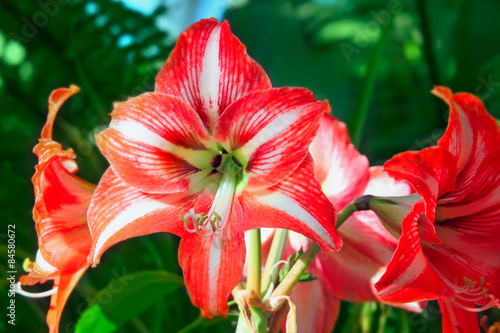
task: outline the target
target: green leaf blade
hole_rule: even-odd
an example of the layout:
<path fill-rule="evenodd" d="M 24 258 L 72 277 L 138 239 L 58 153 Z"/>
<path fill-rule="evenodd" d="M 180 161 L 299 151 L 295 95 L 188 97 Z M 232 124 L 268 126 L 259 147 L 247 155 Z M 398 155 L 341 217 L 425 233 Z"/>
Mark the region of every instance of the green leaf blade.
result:
<path fill-rule="evenodd" d="M 95 302 L 88 308 L 84 311 L 77 324 L 75 333 L 94 332 L 113 332 L 121 326 L 144 311 L 163 298 L 177 290 L 179 287 L 183 286 L 183 281 L 182 277 L 176 275 L 165 271 L 145 271 L 126 275 L 112 282 L 98 293 Z"/>

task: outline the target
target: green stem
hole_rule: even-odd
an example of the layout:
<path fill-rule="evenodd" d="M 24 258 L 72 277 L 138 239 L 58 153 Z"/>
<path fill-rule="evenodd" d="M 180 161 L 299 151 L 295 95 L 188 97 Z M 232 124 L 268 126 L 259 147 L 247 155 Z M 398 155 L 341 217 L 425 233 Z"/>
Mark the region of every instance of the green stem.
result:
<path fill-rule="evenodd" d="M 425 60 L 427 64 L 429 73 L 429 78 L 431 82 L 431 86 L 434 85 L 442 84 L 439 75 L 439 70 L 436 59 L 432 44 L 432 33 L 429 24 L 428 9 L 426 0 L 416 1 L 416 6 L 420 20 L 420 28 L 422 33 L 423 39 L 423 49 Z M 437 98 L 432 98 L 436 112 L 441 112 L 441 116 L 439 118 L 441 128 L 444 124 L 443 109 L 440 104 L 441 103 Z"/>
<path fill-rule="evenodd" d="M 261 308 L 257 307 L 251 307 L 250 308 L 252 320 L 256 330 L 256 332 L 261 333 L 267 333 L 269 315 Z M 240 307 L 240 315 L 239 315 L 236 329 L 236 333 L 249 333 L 250 331 L 244 316 L 243 317 L 243 312 Z"/>
<path fill-rule="evenodd" d="M 376 303 L 372 302 L 364 302 L 361 309 L 361 314 L 359 318 L 360 319 L 360 323 L 361 332 L 363 333 L 367 333 L 371 332 L 371 329 L 373 325 L 373 321 L 374 313 L 375 312 L 377 307 Z"/>
<path fill-rule="evenodd" d="M 358 146 L 361 140 L 363 131 L 367 117 L 369 104 L 372 98 L 377 70 L 388 38 L 392 29 L 394 19 L 393 17 L 383 29 L 379 40 L 376 46 L 373 54 L 370 60 L 367 71 L 363 79 L 362 84 L 361 93 L 353 113 L 349 121 L 349 128 L 354 145 Z"/>
<path fill-rule="evenodd" d="M 268 330 L 268 320 L 269 316 L 268 315 L 262 308 L 258 307 L 250 307 L 252 318 L 252 320 L 258 333 L 266 333 Z"/>
<path fill-rule="evenodd" d="M 281 283 L 276 288 L 271 295 L 270 299 L 280 296 L 285 296 L 289 294 L 293 287 L 297 282 L 312 261 L 319 252 L 321 250 L 320 246 L 315 243 L 312 243 L 307 250 L 298 260 L 292 267 Z"/>
<path fill-rule="evenodd" d="M 291 290 L 305 271 L 309 265 L 321 249 L 320 246 L 315 243 L 312 243 L 307 250 L 298 260 L 289 271 L 286 276 L 273 292 L 270 297 L 271 299 L 278 296 L 283 296 L 288 295 Z M 347 219 L 350 216 L 357 211 L 356 206 L 356 200 L 352 202 L 339 212 L 337 216 L 337 228 L 341 226 Z M 273 240 L 273 246 L 274 244 L 274 238 Z"/>
<path fill-rule="evenodd" d="M 270 285 L 273 280 L 272 271 L 278 261 L 282 258 L 284 247 L 288 232 L 288 230 L 284 229 L 276 229 L 271 246 L 270 250 L 263 273 L 262 277 L 261 290 L 261 296 L 266 293 Z"/>
<path fill-rule="evenodd" d="M 350 312 L 347 320 L 343 326 L 341 333 L 359 332 L 361 331 L 360 318 L 361 316 L 363 303 L 351 303 L 349 304 Z"/>
<path fill-rule="evenodd" d="M 80 79 L 85 92 L 88 94 L 97 110 L 102 117 L 108 117 L 106 110 L 87 76 L 78 58 L 75 54 L 71 54 L 71 58 L 74 66 Z"/>
<path fill-rule="evenodd" d="M 339 229 L 348 218 L 357 211 L 370 210 L 370 200 L 374 197 L 371 195 L 364 195 L 356 198 L 339 212 L 337 216 L 336 229 Z"/>
<path fill-rule="evenodd" d="M 257 294 L 255 295 L 260 295 L 261 285 L 261 240 L 260 229 L 249 230 L 250 241 L 249 244 L 249 260 L 248 271 L 247 286 L 247 290 L 251 291 L 252 290 Z"/>
<path fill-rule="evenodd" d="M 429 76 L 433 84 L 440 84 L 437 62 L 433 52 L 432 43 L 432 33 L 430 30 L 428 13 L 426 0 L 416 1 L 416 6 L 418 13 L 420 17 L 420 28 L 422 33 L 423 39 L 423 44 L 424 56 L 426 60 L 428 66 L 429 72 Z"/>
<path fill-rule="evenodd" d="M 353 201 L 345 207 L 339 212 L 337 216 L 336 229 L 339 229 L 342 225 L 351 215 L 357 211 L 357 210 Z"/>
<path fill-rule="evenodd" d="M 377 333 L 383 333 L 387 331 L 386 329 L 387 319 L 389 314 L 389 310 L 387 306 L 385 304 L 381 303 L 379 303 L 380 313 L 378 326 Z"/>
<path fill-rule="evenodd" d="M 198 317 L 192 322 L 177 332 L 180 333 L 186 333 L 191 331 L 199 326 L 204 322 L 205 322 L 205 318 L 200 315 L 199 317 Z"/>
<path fill-rule="evenodd" d="M 240 308 L 239 307 L 240 313 L 238 319 L 236 328 L 235 332 L 238 333 L 244 333 L 249 332 L 245 318 L 243 315 L 243 310 Z"/>

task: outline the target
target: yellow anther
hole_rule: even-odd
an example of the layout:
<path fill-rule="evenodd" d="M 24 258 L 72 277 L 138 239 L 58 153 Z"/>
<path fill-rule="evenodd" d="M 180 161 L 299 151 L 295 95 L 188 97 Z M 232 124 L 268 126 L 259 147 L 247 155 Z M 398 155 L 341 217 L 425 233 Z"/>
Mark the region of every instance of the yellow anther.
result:
<path fill-rule="evenodd" d="M 464 279 L 464 283 L 466 287 L 474 288 L 474 283 L 471 279 L 464 276 L 463 279 Z"/>
<path fill-rule="evenodd" d="M 29 258 L 25 258 L 25 259 L 22 266 L 23 270 L 28 273 L 31 271 L 32 262 Z"/>
<path fill-rule="evenodd" d="M 214 211 L 213 210 L 213 214 L 218 221 L 221 221 L 222 220 L 220 216 Z"/>
<path fill-rule="evenodd" d="M 209 220 L 212 229 L 214 233 L 216 230 L 216 228 L 214 219 L 210 219 L 210 222 Z"/>
<path fill-rule="evenodd" d="M 208 216 L 206 214 L 202 213 L 199 218 L 198 223 L 199 226 L 203 225 L 203 224 L 208 218 Z"/>
<path fill-rule="evenodd" d="M 183 221 L 186 226 L 189 225 L 189 221 L 181 214 L 179 216 L 182 221 Z"/>

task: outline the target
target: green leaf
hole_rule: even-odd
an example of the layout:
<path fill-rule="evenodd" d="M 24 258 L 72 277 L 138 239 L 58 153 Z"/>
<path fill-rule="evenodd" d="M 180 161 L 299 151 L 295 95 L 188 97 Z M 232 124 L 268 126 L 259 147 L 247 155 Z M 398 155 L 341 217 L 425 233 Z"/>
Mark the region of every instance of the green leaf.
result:
<path fill-rule="evenodd" d="M 281 269 L 278 276 L 279 277 L 278 281 L 281 282 L 285 277 L 298 259 L 302 256 L 303 252 L 302 247 L 299 251 L 291 255 L 287 258 L 286 263 Z"/>
<path fill-rule="evenodd" d="M 145 271 L 124 276 L 112 282 L 97 294 L 95 303 L 85 310 L 78 322 L 76 327 L 75 332 L 99 332 L 103 333 L 116 331 L 119 327 L 138 315 L 163 298 L 176 290 L 183 285 L 183 280 L 180 276 L 164 271 Z"/>
<path fill-rule="evenodd" d="M 306 282 L 313 281 L 317 279 L 317 277 L 312 275 L 312 274 L 306 271 L 300 277 L 298 281 L 299 282 Z"/>
<path fill-rule="evenodd" d="M 299 251 L 291 255 L 287 258 L 286 263 L 281 269 L 279 272 L 279 280 L 277 281 L 281 282 L 286 276 L 290 270 L 296 262 L 304 253 L 302 249 L 302 247 Z M 302 274 L 299 279 L 298 282 L 306 282 L 316 280 L 317 278 L 307 271 L 303 273 Z"/>

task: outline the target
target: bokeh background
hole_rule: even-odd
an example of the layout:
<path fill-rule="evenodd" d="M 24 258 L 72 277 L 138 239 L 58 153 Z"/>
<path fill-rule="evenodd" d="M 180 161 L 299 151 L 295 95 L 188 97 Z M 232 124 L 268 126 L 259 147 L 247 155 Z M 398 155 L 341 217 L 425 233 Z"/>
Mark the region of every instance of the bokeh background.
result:
<path fill-rule="evenodd" d="M 16 263 L 19 278 L 24 257 L 34 258 L 38 246 L 32 215 L 34 199 L 31 180 L 37 160 L 32 151 L 47 116 L 47 99 L 52 89 L 77 84 L 82 91 L 69 100 L 60 112 L 55 125 L 55 139 L 76 151 L 81 178 L 97 183 L 107 164 L 95 146 L 94 134 L 108 125 L 112 102 L 153 90 L 156 73 L 169 54 L 179 33 L 198 19 L 211 16 L 228 20 L 233 31 L 247 47 L 248 53 L 263 66 L 275 86 L 301 86 L 311 89 L 317 98 L 330 100 L 333 115 L 347 123 L 356 146 L 375 165 L 379 165 L 396 153 L 411 149 L 421 149 L 435 143 L 446 127 L 447 106 L 429 93 L 434 84 L 449 86 L 455 91 L 465 91 L 477 94 L 496 118 L 500 118 L 500 19 L 500 1 L 492 0 L 182 0 L 107 1 L 51 0 L 29 1 L 1 0 L 0 5 L 0 202 L 1 208 L 0 253 L 2 309 L 7 305 L 7 281 L 3 275 L 7 270 L 7 225 L 16 224 Z M 155 275 L 140 275 L 142 271 L 165 271 L 181 275 L 177 262 L 178 238 L 167 234 L 157 234 L 126 241 L 107 251 L 97 269 L 89 269 L 70 298 L 62 317 L 61 332 L 86 331 L 103 311 L 109 314 L 110 322 L 100 321 L 96 333 L 116 330 L 120 332 L 233 331 L 234 315 L 209 321 L 199 318 L 199 311 L 192 306 L 183 287 L 163 287 Z M 437 305 L 431 302 L 423 314 L 418 315 L 378 304 L 343 304 L 335 332 L 441 332 L 441 319 Z M 3 312 L 0 331 L 46 332 L 45 318 L 50 299 L 27 299 L 17 295 L 16 300 L 16 327 L 9 326 Z M 111 283 L 122 288 L 117 293 L 104 288 Z M 48 290 L 46 285 L 30 290 Z M 490 311 L 491 319 L 499 315 Z M 83 313 L 85 320 L 77 324 Z M 123 277 L 132 276 L 135 281 Z"/>

